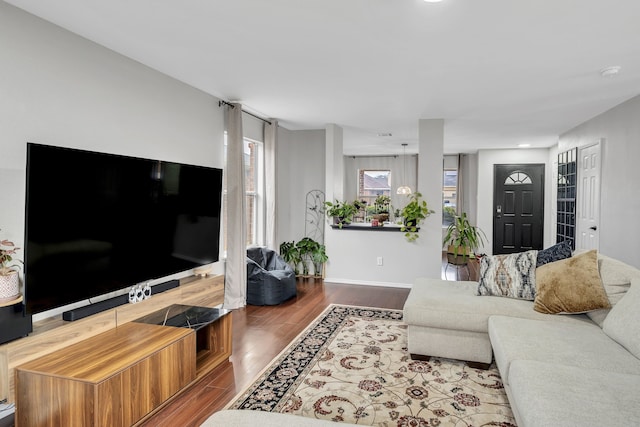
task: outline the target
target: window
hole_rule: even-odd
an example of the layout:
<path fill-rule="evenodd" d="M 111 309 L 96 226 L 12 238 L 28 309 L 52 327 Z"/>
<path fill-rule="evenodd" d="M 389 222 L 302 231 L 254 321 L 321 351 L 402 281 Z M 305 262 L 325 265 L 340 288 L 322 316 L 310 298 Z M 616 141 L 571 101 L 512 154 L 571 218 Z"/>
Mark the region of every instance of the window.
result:
<path fill-rule="evenodd" d="M 368 206 L 373 205 L 376 198 L 381 195 L 385 195 L 390 197 L 391 193 L 390 178 L 390 170 L 367 170 L 361 169 L 359 173 L 358 200 L 362 200 L 366 201 Z"/>
<path fill-rule="evenodd" d="M 513 185 L 532 184 L 532 180 L 531 179 L 526 173 L 522 172 L 513 172 L 512 174 L 508 176 L 505 180 L 504 185 Z"/>
<path fill-rule="evenodd" d="M 264 244 L 264 203 L 263 142 L 255 141 L 244 137 L 244 157 L 245 179 L 246 213 L 247 246 L 258 245 Z M 226 221 L 226 216 L 224 222 L 224 251 L 227 248 Z M 226 206 L 226 181 L 227 173 L 224 176 L 224 198 L 223 202 Z M 224 147 L 225 162 L 226 164 L 227 146 L 227 136 L 225 132 Z"/>
<path fill-rule="evenodd" d="M 353 222 L 367 222 L 371 220 L 371 215 L 380 212 L 376 210 L 375 200 L 380 196 L 386 196 L 390 200 L 391 191 L 390 180 L 390 170 L 378 170 L 360 169 L 358 172 L 358 192 L 357 199 L 366 202 L 366 206 L 354 215 Z M 388 214 L 389 204 L 386 205 L 387 220 Z"/>
<path fill-rule="evenodd" d="M 571 242 L 572 249 L 575 249 L 576 208 L 576 195 L 577 173 L 576 163 L 577 161 L 577 148 L 558 154 L 558 167 L 557 176 L 558 180 L 557 187 L 557 204 L 556 223 L 557 231 L 556 242 L 558 243 L 567 240 Z"/>
<path fill-rule="evenodd" d="M 453 223 L 454 217 L 456 214 L 457 186 L 457 181 L 458 173 L 457 169 L 444 169 L 443 184 L 443 211 L 442 226 L 448 226 Z"/>

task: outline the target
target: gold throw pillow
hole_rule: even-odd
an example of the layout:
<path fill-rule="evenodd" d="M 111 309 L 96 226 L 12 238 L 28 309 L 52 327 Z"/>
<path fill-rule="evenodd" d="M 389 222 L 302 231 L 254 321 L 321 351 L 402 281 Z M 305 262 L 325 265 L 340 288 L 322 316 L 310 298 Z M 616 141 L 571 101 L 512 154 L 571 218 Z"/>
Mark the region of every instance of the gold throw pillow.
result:
<path fill-rule="evenodd" d="M 609 308 L 611 307 L 598 271 L 597 254 L 596 250 L 592 250 L 573 257 L 543 265 L 536 269 L 536 296 L 534 302 L 534 310 L 545 314 L 574 313 L 582 313 L 598 309 Z"/>

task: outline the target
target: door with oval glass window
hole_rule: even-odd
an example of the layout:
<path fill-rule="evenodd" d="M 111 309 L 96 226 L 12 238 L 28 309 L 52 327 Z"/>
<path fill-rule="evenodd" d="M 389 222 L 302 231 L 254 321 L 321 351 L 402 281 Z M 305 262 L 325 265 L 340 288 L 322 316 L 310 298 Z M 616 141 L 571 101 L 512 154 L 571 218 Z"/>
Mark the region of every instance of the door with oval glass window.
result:
<path fill-rule="evenodd" d="M 495 164 L 494 172 L 493 254 L 505 254 L 525 251 L 535 249 L 542 249 L 543 243 L 544 221 L 544 164 Z"/>

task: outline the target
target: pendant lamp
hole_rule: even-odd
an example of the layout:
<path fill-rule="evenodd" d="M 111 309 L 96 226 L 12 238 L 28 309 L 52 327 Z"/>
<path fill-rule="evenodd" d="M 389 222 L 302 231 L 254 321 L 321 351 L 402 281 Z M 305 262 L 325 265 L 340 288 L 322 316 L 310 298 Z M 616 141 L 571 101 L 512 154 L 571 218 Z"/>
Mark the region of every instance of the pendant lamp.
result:
<path fill-rule="evenodd" d="M 403 149 L 403 163 L 404 161 L 403 170 L 403 185 L 397 188 L 397 192 L 396 193 L 400 195 L 407 195 L 412 193 L 412 192 L 411 188 L 407 185 L 406 184 L 406 175 L 405 177 L 406 170 L 406 149 L 407 143 L 402 143 Z"/>

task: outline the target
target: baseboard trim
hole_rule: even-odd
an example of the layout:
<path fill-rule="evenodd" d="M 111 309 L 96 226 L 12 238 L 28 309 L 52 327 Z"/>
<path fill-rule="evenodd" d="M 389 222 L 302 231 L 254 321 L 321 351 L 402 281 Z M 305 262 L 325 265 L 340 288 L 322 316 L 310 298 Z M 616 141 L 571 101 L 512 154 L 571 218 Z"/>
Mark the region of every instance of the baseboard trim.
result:
<path fill-rule="evenodd" d="M 401 283 L 389 282 L 383 282 L 375 281 L 377 282 L 369 281 L 365 281 L 349 279 L 333 278 L 328 277 L 323 279 L 325 283 L 345 284 L 367 286 L 383 287 L 402 288 L 412 288 L 412 284 Z"/>

